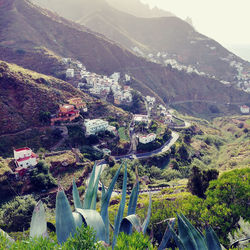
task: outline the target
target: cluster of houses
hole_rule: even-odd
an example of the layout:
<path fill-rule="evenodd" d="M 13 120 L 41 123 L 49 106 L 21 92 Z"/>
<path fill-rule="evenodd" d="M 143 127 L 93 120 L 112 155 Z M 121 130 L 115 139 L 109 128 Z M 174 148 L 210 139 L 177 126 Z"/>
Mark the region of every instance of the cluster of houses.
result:
<path fill-rule="evenodd" d="M 132 95 L 131 90 L 132 90 L 129 86 L 125 86 L 123 87 L 119 84 L 120 74 L 121 73 L 117 72 L 113 73 L 110 77 L 102 75 L 98 75 L 98 74 L 85 71 L 83 75 L 84 83 L 79 83 L 78 86 L 79 89 L 83 89 L 87 90 L 90 94 L 97 96 L 101 98 L 106 98 L 110 92 L 112 92 L 114 97 L 114 103 L 118 105 L 124 103 L 131 103 L 132 101 Z M 125 77 L 126 81 L 130 81 L 130 77 L 129 75 L 125 75 Z"/>
<path fill-rule="evenodd" d="M 71 58 L 63 58 L 63 63 L 69 66 L 66 70 L 66 78 L 70 81 L 78 80 L 79 81 L 75 84 L 78 89 L 82 90 L 100 98 L 106 99 L 109 93 L 112 91 L 114 98 L 114 103 L 118 105 L 126 103 L 132 103 L 132 98 L 131 87 L 127 86 L 122 87 L 119 83 L 121 76 L 120 72 L 114 72 L 111 76 L 99 75 L 95 73 L 87 71 L 85 66 L 83 66 L 81 62 L 72 60 Z M 123 82 L 128 83 L 131 81 L 131 76 L 125 73 Z"/>
<path fill-rule="evenodd" d="M 68 100 L 68 104 L 66 104 L 60 105 L 58 112 L 54 115 L 52 115 L 51 120 L 51 124 L 52 126 L 59 122 L 70 122 L 74 120 L 80 116 L 80 110 L 84 111 L 82 112 L 88 112 L 87 107 L 85 102 L 83 102 L 81 98 L 73 98 Z"/>
<path fill-rule="evenodd" d="M 165 106 L 164 108 L 164 106 L 160 104 L 158 107 L 158 109 L 160 113 L 160 115 L 164 118 L 164 122 L 165 124 L 169 124 L 173 123 L 173 117 L 167 110 Z"/>

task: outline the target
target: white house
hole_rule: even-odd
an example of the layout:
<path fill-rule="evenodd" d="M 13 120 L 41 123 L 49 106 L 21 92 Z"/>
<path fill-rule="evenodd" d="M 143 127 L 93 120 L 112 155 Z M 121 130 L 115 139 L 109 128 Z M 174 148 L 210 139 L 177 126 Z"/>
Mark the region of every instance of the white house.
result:
<path fill-rule="evenodd" d="M 33 153 L 31 149 L 27 147 L 23 147 L 25 148 L 15 149 L 14 150 L 14 155 L 15 163 L 17 168 L 21 167 L 22 168 L 27 168 L 31 166 L 35 166 L 37 163 L 37 155 Z"/>
<path fill-rule="evenodd" d="M 135 114 L 133 117 L 133 119 L 135 123 L 139 123 L 143 122 L 147 123 L 149 119 L 147 115 Z"/>
<path fill-rule="evenodd" d="M 120 72 L 115 72 L 109 77 L 112 79 L 116 81 L 117 83 L 119 81 L 120 77 Z"/>
<path fill-rule="evenodd" d="M 74 76 L 74 69 L 70 69 L 70 68 L 66 70 L 66 77 L 69 78 L 73 78 Z"/>
<path fill-rule="evenodd" d="M 155 102 L 155 97 L 147 96 L 146 97 L 146 101 L 151 105 L 153 105 Z"/>
<path fill-rule="evenodd" d="M 241 113 L 246 114 L 248 114 L 250 110 L 250 108 L 246 105 L 244 105 L 240 107 L 240 109 Z"/>
<path fill-rule="evenodd" d="M 103 131 L 107 130 L 108 126 L 109 126 L 108 122 L 101 119 L 94 119 L 92 120 L 85 120 L 84 124 L 86 128 L 86 133 L 87 137 L 89 135 L 93 135 L 101 131 Z"/>
<path fill-rule="evenodd" d="M 131 79 L 130 75 L 126 74 L 125 75 L 125 81 L 128 82 L 131 80 Z"/>
<path fill-rule="evenodd" d="M 139 142 L 143 144 L 146 144 L 151 142 L 155 140 L 156 138 L 156 134 L 152 133 L 151 134 L 145 135 L 139 135 Z"/>

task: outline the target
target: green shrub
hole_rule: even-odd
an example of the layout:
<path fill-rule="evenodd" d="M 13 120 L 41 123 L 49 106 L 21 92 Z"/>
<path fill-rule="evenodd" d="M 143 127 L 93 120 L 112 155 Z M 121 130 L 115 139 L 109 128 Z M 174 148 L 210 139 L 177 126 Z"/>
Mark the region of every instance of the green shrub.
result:
<path fill-rule="evenodd" d="M 163 177 L 166 181 L 170 181 L 174 179 L 182 178 L 182 174 L 177 170 L 173 169 L 167 169 L 165 170 L 164 171 L 162 175 Z"/>
<path fill-rule="evenodd" d="M 77 232 L 73 237 L 71 236 L 65 243 L 62 248 L 63 250 L 74 249 L 86 249 L 90 250 L 95 249 L 99 249 L 98 244 L 95 243 L 95 234 L 92 228 L 88 227 L 85 227 L 84 224 L 83 225 L 81 228 L 77 228 Z"/>
<path fill-rule="evenodd" d="M 149 237 L 144 235 L 141 233 L 136 232 L 131 235 L 128 235 L 124 233 L 120 233 L 117 240 L 117 244 L 114 249 L 119 250 L 128 250 L 126 249 L 133 250 L 144 250 L 146 249 L 151 250 L 155 249 L 150 241 Z"/>
<path fill-rule="evenodd" d="M 52 188 L 56 186 L 56 181 L 53 177 L 49 171 L 49 167 L 44 161 L 40 161 L 32 170 L 30 174 L 30 178 L 31 182 L 37 190 L 46 189 L 46 190 Z"/>
<path fill-rule="evenodd" d="M 33 210 L 36 203 L 35 199 L 30 195 L 26 195 L 28 196 L 18 196 L 12 200 L 8 202 L 3 204 L 0 209 L 0 228 L 8 232 L 13 231 L 23 231 L 23 229 L 28 229 L 29 227 L 30 222 Z"/>

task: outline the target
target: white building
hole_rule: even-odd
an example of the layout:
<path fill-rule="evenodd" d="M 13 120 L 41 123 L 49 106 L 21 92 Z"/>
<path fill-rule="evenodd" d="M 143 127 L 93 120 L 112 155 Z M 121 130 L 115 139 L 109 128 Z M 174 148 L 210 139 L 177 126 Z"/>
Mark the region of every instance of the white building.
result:
<path fill-rule="evenodd" d="M 147 115 L 135 114 L 133 117 L 133 119 L 135 123 L 139 123 L 143 122 L 147 123 L 149 119 Z"/>
<path fill-rule="evenodd" d="M 27 168 L 31 166 L 35 166 L 37 163 L 37 155 L 33 153 L 31 149 L 27 147 L 23 148 L 17 149 L 14 149 L 14 156 L 16 167 Z"/>
<path fill-rule="evenodd" d="M 156 134 L 152 133 L 151 134 L 145 135 L 139 135 L 139 142 L 143 144 L 146 144 L 151 142 L 155 140 L 156 138 Z"/>
<path fill-rule="evenodd" d="M 84 124 L 86 128 L 86 133 L 87 137 L 89 135 L 93 135 L 101 131 L 103 131 L 107 130 L 108 126 L 109 126 L 108 122 L 101 119 L 94 119 L 92 120 L 85 120 Z"/>
<path fill-rule="evenodd" d="M 250 110 L 250 108 L 246 105 L 244 105 L 240 107 L 240 109 L 241 113 L 246 114 L 248 114 Z"/>
<path fill-rule="evenodd" d="M 126 82 L 130 82 L 131 78 L 130 75 L 126 74 L 125 75 L 125 80 Z"/>
<path fill-rule="evenodd" d="M 155 102 L 155 97 L 147 96 L 146 97 L 146 101 L 151 105 L 153 105 Z"/>
<path fill-rule="evenodd" d="M 116 81 L 117 83 L 119 81 L 120 77 L 120 72 L 115 72 L 109 77 L 112 79 Z"/>
<path fill-rule="evenodd" d="M 66 77 L 69 78 L 73 78 L 74 76 L 74 69 L 70 69 L 70 68 L 66 70 Z"/>

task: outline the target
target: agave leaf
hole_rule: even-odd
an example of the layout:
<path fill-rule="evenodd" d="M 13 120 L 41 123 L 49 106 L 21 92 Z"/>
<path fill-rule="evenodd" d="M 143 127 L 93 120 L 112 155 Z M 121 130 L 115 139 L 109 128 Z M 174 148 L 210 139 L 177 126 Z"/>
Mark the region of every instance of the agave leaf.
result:
<path fill-rule="evenodd" d="M 93 167 L 93 170 L 92 170 L 88 185 L 87 190 L 86 189 L 83 205 L 83 209 L 90 209 L 93 196 L 93 191 L 95 183 L 95 178 L 96 166 L 96 162 Z"/>
<path fill-rule="evenodd" d="M 136 184 L 133 189 L 131 193 L 131 194 L 128 206 L 128 211 L 127 215 L 135 214 L 136 210 L 137 201 L 139 193 L 139 181 L 137 181 Z"/>
<path fill-rule="evenodd" d="M 46 220 L 45 211 L 42 201 L 40 200 L 36 205 L 33 211 L 30 228 L 30 236 L 31 238 L 38 237 L 46 237 L 48 236 L 47 229 L 47 224 Z"/>
<path fill-rule="evenodd" d="M 192 232 L 188 225 L 187 224 L 183 219 L 182 217 L 178 215 L 178 226 L 179 236 L 183 243 L 186 249 L 195 250 L 199 250 Z"/>
<path fill-rule="evenodd" d="M 74 220 L 77 228 L 78 226 L 80 228 L 84 222 L 83 218 L 82 218 L 81 214 L 78 213 L 78 212 L 74 212 L 72 213 L 74 218 Z"/>
<path fill-rule="evenodd" d="M 206 229 L 206 238 L 207 246 L 209 250 L 220 250 L 222 249 L 220 243 L 216 234 L 212 228 L 213 227 L 209 227 L 207 228 Z"/>
<path fill-rule="evenodd" d="M 143 235 L 144 234 L 145 234 L 149 223 L 150 221 L 151 214 L 152 202 L 152 196 L 150 192 L 149 198 L 150 196 L 149 201 L 149 205 L 147 215 L 145 220 L 142 226 Z"/>
<path fill-rule="evenodd" d="M 74 235 L 76 231 L 76 226 L 74 218 L 71 209 L 70 205 L 66 196 L 63 190 L 59 190 L 57 194 L 56 201 L 56 231 L 58 243 L 61 244 L 67 241 L 68 237 L 70 237 L 70 235 Z"/>
<path fill-rule="evenodd" d="M 98 175 L 95 181 L 95 185 L 94 185 L 93 189 L 92 193 L 93 192 L 91 204 L 90 209 L 95 210 L 96 208 L 96 204 L 97 196 L 98 188 L 100 177 L 102 171 L 102 167 L 101 167 L 98 173 Z"/>
<path fill-rule="evenodd" d="M 139 181 L 137 180 L 136 184 L 133 189 L 131 193 L 131 194 L 128 206 L 128 211 L 127 215 L 135 214 L 136 210 L 137 203 L 139 192 Z M 128 234 L 130 235 L 132 232 L 132 225 L 130 225 L 130 228 Z"/>
<path fill-rule="evenodd" d="M 179 249 L 180 250 L 187 250 L 187 249 L 184 245 L 183 241 L 181 239 L 176 233 L 170 224 L 168 222 L 168 227 L 171 232 L 171 234 L 173 237 L 177 246 Z"/>
<path fill-rule="evenodd" d="M 189 228 L 194 238 L 197 245 L 198 249 L 201 249 L 208 250 L 206 243 L 204 239 L 204 236 L 197 230 L 195 228 L 188 220 L 183 214 L 178 215 L 183 219 Z"/>
<path fill-rule="evenodd" d="M 104 241 L 105 239 L 105 226 L 101 216 L 96 210 L 78 209 L 76 209 L 76 212 L 80 214 L 82 216 L 84 224 L 89 226 L 93 228 L 96 233 L 96 241 Z"/>
<path fill-rule="evenodd" d="M 162 250 L 166 248 L 168 242 L 171 236 L 171 230 L 169 226 L 168 225 L 165 231 L 160 245 L 158 249 L 158 250 Z M 170 225 L 173 229 L 176 220 L 177 219 L 174 218 L 170 219 Z"/>
<path fill-rule="evenodd" d="M 109 225 L 108 208 L 109 204 L 112 193 L 116 182 L 120 173 L 121 167 L 122 169 L 123 164 L 121 164 L 121 165 L 117 171 L 110 184 L 108 189 L 105 193 L 105 195 L 103 191 L 102 193 L 105 196 L 102 196 L 101 209 L 101 215 L 104 222 L 106 231 L 105 241 L 108 245 L 109 243 Z"/>
<path fill-rule="evenodd" d="M 102 186 L 102 199 L 104 197 L 106 192 L 105 187 L 103 183 L 104 182 L 101 182 Z"/>
<path fill-rule="evenodd" d="M 74 204 L 75 208 L 82 208 L 82 204 L 81 203 L 79 194 L 75 181 L 74 177 L 73 180 L 73 188 L 72 193 L 73 191 L 73 196 Z"/>
<path fill-rule="evenodd" d="M 118 211 L 117 215 L 115 219 L 115 228 L 113 237 L 112 248 L 113 250 L 116 243 L 118 234 L 120 229 L 120 225 L 123 217 L 125 205 L 126 200 L 127 182 L 127 164 L 125 161 L 125 167 L 123 180 L 122 197 Z"/>
<path fill-rule="evenodd" d="M 120 232 L 123 232 L 127 234 L 130 234 L 130 230 L 132 227 L 132 226 L 137 230 L 135 231 L 142 232 L 142 228 L 139 217 L 137 215 L 133 214 L 131 215 L 130 215 L 124 218 L 123 219 L 120 226 Z"/>

